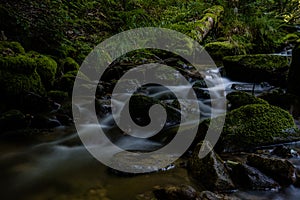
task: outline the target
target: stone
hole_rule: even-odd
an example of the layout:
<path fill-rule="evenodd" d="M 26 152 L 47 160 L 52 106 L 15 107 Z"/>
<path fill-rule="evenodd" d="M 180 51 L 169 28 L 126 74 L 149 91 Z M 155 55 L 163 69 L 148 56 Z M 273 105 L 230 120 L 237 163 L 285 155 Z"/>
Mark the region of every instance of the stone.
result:
<path fill-rule="evenodd" d="M 288 112 L 278 107 L 266 104 L 249 104 L 251 105 L 246 105 L 231 111 L 227 113 L 221 137 L 219 141 L 219 148 L 223 151 L 231 152 L 234 151 L 250 151 L 255 147 L 280 143 L 283 142 L 289 142 L 299 140 L 300 136 L 299 131 L 296 126 L 293 118 Z"/>
<path fill-rule="evenodd" d="M 274 85 L 279 86 L 285 86 L 287 81 L 286 79 L 289 68 L 289 61 L 287 57 L 277 55 L 259 54 L 253 55 L 247 55 L 227 56 L 223 58 L 224 67 L 226 72 L 226 76 L 234 80 L 246 82 L 257 82 L 255 83 L 264 82 L 268 82 Z"/>
<path fill-rule="evenodd" d="M 238 163 L 238 164 L 231 166 L 230 174 L 232 179 L 235 184 L 236 185 L 240 187 L 245 189 L 260 190 L 264 190 L 275 189 L 279 188 L 279 184 L 255 168 L 250 166 L 246 164 Z"/>
<path fill-rule="evenodd" d="M 249 165 L 254 167 L 272 178 L 282 185 L 289 185 L 295 183 L 296 179 L 296 170 L 294 165 L 289 161 L 285 159 L 281 159 L 277 158 L 269 157 L 253 154 L 247 157 L 247 162 Z"/>
<path fill-rule="evenodd" d="M 17 129 L 26 128 L 28 125 L 28 120 L 24 114 L 21 111 L 17 110 L 10 110 L 6 112 L 1 114 L 0 117 L 0 131 L 14 130 Z"/>
<path fill-rule="evenodd" d="M 235 187 L 231 179 L 227 170 L 224 165 L 223 161 L 212 149 L 211 145 L 207 142 L 202 142 L 197 145 L 193 152 L 192 156 L 189 160 L 188 165 L 188 169 L 192 178 L 194 178 L 197 183 L 209 190 L 216 191 L 226 191 L 234 189 Z M 207 156 L 202 159 L 200 159 L 198 155 L 202 145 L 211 150 Z"/>
<path fill-rule="evenodd" d="M 226 97 L 230 104 L 230 109 L 232 110 L 240 107 L 245 105 L 254 104 L 268 104 L 268 102 L 262 99 L 258 98 L 253 95 L 248 94 L 250 93 L 242 92 L 231 92 L 233 93 L 229 93 Z"/>
<path fill-rule="evenodd" d="M 184 200 L 198 200 L 197 195 L 197 191 L 192 187 L 188 185 L 184 185 L 176 186 L 171 185 L 163 187 L 159 186 L 158 186 L 154 188 L 153 192 L 155 196 L 158 200 L 179 200 L 177 199 Z"/>

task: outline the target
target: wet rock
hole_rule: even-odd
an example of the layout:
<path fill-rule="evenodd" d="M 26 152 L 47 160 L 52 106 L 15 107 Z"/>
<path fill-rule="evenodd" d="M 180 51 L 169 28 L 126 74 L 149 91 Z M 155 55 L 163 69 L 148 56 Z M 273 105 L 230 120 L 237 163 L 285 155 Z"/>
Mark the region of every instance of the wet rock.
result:
<path fill-rule="evenodd" d="M 227 113 L 223 130 L 221 138 L 219 142 L 220 144 L 220 148 L 224 151 L 249 151 L 255 147 L 272 144 L 297 140 L 300 138 L 299 132 L 295 125 L 293 117 L 286 111 L 278 107 L 273 106 L 266 104 L 252 104 L 250 105 L 246 105 Z"/>
<path fill-rule="evenodd" d="M 299 60 L 300 54 L 300 43 L 298 43 L 294 48 L 292 54 L 292 61 L 288 76 L 288 90 L 289 92 L 298 96 L 300 96 L 300 78 L 299 80 L 300 72 L 300 58 Z"/>
<path fill-rule="evenodd" d="M 0 115 L 0 131 L 14 130 L 24 128 L 28 126 L 28 120 L 24 114 L 21 111 L 17 110 L 10 110 Z"/>
<path fill-rule="evenodd" d="M 179 200 L 177 199 L 184 200 L 197 200 L 200 198 L 197 198 L 198 195 L 196 190 L 192 187 L 188 185 L 182 185 L 180 186 L 168 186 L 162 187 L 158 186 L 154 188 L 153 192 L 158 200 Z"/>
<path fill-rule="evenodd" d="M 286 78 L 289 67 L 289 63 L 288 58 L 282 56 L 274 55 L 266 55 L 262 54 L 260 55 L 248 55 L 230 56 L 224 57 L 223 61 L 226 73 L 228 77 L 234 80 L 252 82 L 261 82 L 266 81 L 272 84 L 277 85 L 286 85 Z"/>
<path fill-rule="evenodd" d="M 296 181 L 295 168 L 293 164 L 287 160 L 285 159 L 271 158 L 254 154 L 247 157 L 247 162 L 249 165 L 254 167 L 272 178 L 282 185 L 287 185 L 292 184 Z"/>
<path fill-rule="evenodd" d="M 206 142 L 202 143 L 199 143 L 196 147 L 189 161 L 188 166 L 189 171 L 191 175 L 195 180 L 199 184 L 200 184 L 206 188 L 213 191 L 221 191 L 230 190 L 234 189 L 234 186 L 227 170 L 225 167 L 223 162 L 221 158 L 213 151 L 211 145 Z M 202 144 L 211 151 L 210 152 L 205 158 L 201 159 L 198 156 L 200 149 Z"/>
<path fill-rule="evenodd" d="M 269 104 L 265 100 L 258 98 L 253 95 L 251 95 L 245 92 L 233 92 L 229 94 L 226 97 L 230 104 L 230 109 L 232 110 L 240 107 L 245 105 L 254 104 Z"/>
<path fill-rule="evenodd" d="M 257 169 L 246 164 L 236 163 L 238 164 L 231 165 L 231 167 L 230 174 L 233 181 L 237 186 L 247 189 L 257 189 L 259 190 L 274 189 L 279 187 L 278 183 L 276 182 L 272 179 L 268 177 Z"/>
<path fill-rule="evenodd" d="M 116 169 L 110 168 L 109 169 L 110 172 L 116 175 L 123 176 L 134 176 L 138 174 L 139 173 L 148 173 L 160 171 L 164 171 L 172 169 L 175 167 L 174 164 L 169 164 L 176 159 L 176 155 L 171 155 L 160 153 L 155 154 L 150 156 L 144 152 L 140 153 L 139 154 L 137 150 L 136 152 L 135 150 L 136 154 L 125 152 L 121 152 L 114 154 L 110 162 L 112 167 Z M 122 171 L 116 170 L 118 169 L 122 169 Z M 123 148 L 124 150 L 124 147 L 120 147 Z"/>
<path fill-rule="evenodd" d="M 61 124 L 57 119 L 55 119 L 42 115 L 36 115 L 34 116 L 33 117 L 31 121 L 30 127 L 33 128 L 43 129 L 44 128 L 54 128 L 62 125 Z"/>
<path fill-rule="evenodd" d="M 279 145 L 281 146 L 276 147 L 272 150 L 271 154 L 284 158 L 288 158 L 297 157 L 299 156 L 297 152 L 294 150 L 290 148 L 283 145 Z"/>
<path fill-rule="evenodd" d="M 235 197 L 231 197 L 221 194 L 217 194 L 210 191 L 202 191 L 199 196 L 199 200 L 239 200 L 239 198 Z"/>

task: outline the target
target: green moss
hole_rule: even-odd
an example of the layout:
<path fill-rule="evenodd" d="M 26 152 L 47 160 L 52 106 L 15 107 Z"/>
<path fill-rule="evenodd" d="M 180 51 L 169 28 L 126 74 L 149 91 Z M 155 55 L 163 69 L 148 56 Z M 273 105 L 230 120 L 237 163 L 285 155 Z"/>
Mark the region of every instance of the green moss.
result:
<path fill-rule="evenodd" d="M 251 95 L 245 92 L 233 92 L 229 94 L 226 97 L 231 105 L 230 107 L 232 110 L 240 107 L 245 105 L 254 104 L 268 104 L 268 102 L 262 99 L 258 98 L 253 95 Z"/>
<path fill-rule="evenodd" d="M 36 68 L 36 63 L 34 60 L 34 59 L 27 55 L 19 55 L 15 56 L 7 56 L 1 57 L 0 55 L 0 70 L 4 70 L 13 73 L 30 74 L 34 72 Z"/>
<path fill-rule="evenodd" d="M 266 81 L 276 85 L 286 85 L 286 80 L 287 74 L 289 67 L 289 61 L 287 57 L 275 55 L 259 54 L 254 55 L 248 55 L 228 56 L 224 57 L 223 60 L 225 70 L 228 77 L 233 79 L 238 80 L 254 82 L 264 82 Z"/>
<path fill-rule="evenodd" d="M 287 142 L 292 140 L 300 136 L 295 125 L 293 118 L 288 112 L 278 107 L 273 106 L 266 104 L 253 104 L 249 105 L 243 106 L 228 113 L 226 117 L 224 128 L 223 127 L 222 140 L 223 148 L 228 149 L 245 149 L 265 145 L 277 143 L 282 142 Z"/>
<path fill-rule="evenodd" d="M 51 88 L 52 87 L 55 80 L 55 77 L 57 69 L 57 63 L 51 58 L 47 56 L 39 54 L 28 54 L 32 57 L 33 57 L 36 63 L 37 68 L 36 69 L 41 78 L 42 81 L 44 85 L 47 90 Z"/>
<path fill-rule="evenodd" d="M 213 59 L 220 60 L 225 56 L 229 56 L 241 54 L 245 52 L 245 49 L 242 47 L 229 42 L 230 41 L 225 41 L 221 42 L 215 42 L 209 43 L 205 45 L 205 49 L 210 55 Z"/>
<path fill-rule="evenodd" d="M 4 113 L 0 116 L 0 128 L 2 131 L 7 130 L 14 130 L 20 128 L 24 128 L 28 125 L 27 122 L 25 115 L 20 111 L 18 110 L 10 110 Z"/>
<path fill-rule="evenodd" d="M 41 81 L 39 74 L 35 71 L 33 73 L 29 74 L 17 74 L 9 71 L 1 70 L 0 71 L 0 89 L 1 95 L 8 96 L 17 96 L 25 92 L 29 92 L 30 91 L 39 94 L 44 94 L 45 90 Z"/>
<path fill-rule="evenodd" d="M 25 51 L 23 47 L 22 47 L 20 43 L 16 42 L 2 41 L 0 41 L 0 51 L 3 55 L 3 52 L 11 50 L 13 53 L 20 54 L 18 53 L 23 54 L 25 53 Z"/>
<path fill-rule="evenodd" d="M 284 45 L 290 44 L 292 43 L 296 43 L 299 38 L 300 37 L 296 34 L 294 33 L 290 33 L 284 36 L 284 37 L 279 40 L 279 44 L 280 43 Z"/>
<path fill-rule="evenodd" d="M 62 61 L 63 63 L 63 71 L 66 73 L 70 71 L 78 71 L 79 67 L 78 63 L 73 59 L 69 57 L 68 57 Z"/>

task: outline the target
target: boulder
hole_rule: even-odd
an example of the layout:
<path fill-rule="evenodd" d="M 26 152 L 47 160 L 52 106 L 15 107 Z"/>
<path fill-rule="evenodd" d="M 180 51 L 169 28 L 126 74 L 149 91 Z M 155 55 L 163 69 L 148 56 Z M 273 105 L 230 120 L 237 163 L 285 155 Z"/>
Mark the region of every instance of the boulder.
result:
<path fill-rule="evenodd" d="M 52 88 L 54 83 L 57 70 L 57 65 L 56 61 L 49 57 L 44 55 L 38 54 L 32 54 L 33 59 L 34 58 L 37 65 L 37 67 L 36 69 L 41 78 L 42 82 L 46 89 L 48 90 Z"/>
<path fill-rule="evenodd" d="M 283 185 L 287 185 L 295 183 L 296 179 L 296 169 L 293 164 L 289 161 L 285 159 L 281 159 L 272 157 L 268 157 L 252 154 L 254 155 L 249 155 L 247 158 L 247 162 L 249 165 L 254 167 L 261 171 L 275 180 L 279 183 Z"/>
<path fill-rule="evenodd" d="M 253 104 L 249 105 L 246 105 L 231 111 L 232 112 L 227 113 L 221 139 L 220 141 L 219 139 L 220 147 L 223 151 L 236 151 L 245 150 L 247 151 L 259 146 L 273 144 L 283 142 L 290 142 L 295 140 L 299 140 L 300 136 L 299 130 L 297 129 L 292 116 L 286 111 L 278 107 L 266 104 Z"/>
<path fill-rule="evenodd" d="M 261 190 L 274 189 L 279 188 L 279 184 L 255 168 L 248 165 L 246 164 L 238 163 L 236 164 L 231 166 L 230 174 L 232 179 L 236 185 L 242 188 L 247 189 Z"/>
<path fill-rule="evenodd" d="M 214 60 L 220 60 L 220 61 L 226 56 L 230 56 L 242 54 L 246 50 L 241 47 L 229 42 L 230 41 L 223 41 L 221 42 L 215 42 L 209 43 L 205 45 L 205 49 Z"/>
<path fill-rule="evenodd" d="M 211 145 L 207 142 L 203 142 L 198 144 L 194 150 L 191 158 L 188 163 L 188 168 L 191 175 L 195 180 L 199 184 L 209 190 L 216 191 L 226 191 L 234 189 L 234 186 L 232 181 L 227 170 L 224 165 L 223 161 L 212 149 Z M 202 144 L 207 148 L 211 150 L 207 156 L 202 159 L 200 159 L 198 155 Z"/>
<path fill-rule="evenodd" d="M 228 56 L 224 57 L 223 60 L 225 70 L 228 77 L 234 80 L 240 81 L 255 82 L 268 82 L 274 85 L 282 86 L 286 85 L 286 79 L 289 68 L 289 61 L 287 57 L 277 55 L 257 54 L 255 55 L 248 55 Z"/>
<path fill-rule="evenodd" d="M 0 41 L 0 54 L 5 55 L 6 55 L 10 53 L 17 54 L 21 53 L 19 54 L 24 54 L 25 52 L 24 48 L 22 47 L 20 43 L 16 42 L 4 41 Z"/>
<path fill-rule="evenodd" d="M 78 71 L 80 66 L 79 65 L 73 58 L 69 57 L 68 57 L 62 61 L 62 64 L 63 72 L 66 73 L 70 71 Z"/>
<path fill-rule="evenodd" d="M 155 196 L 158 200 L 179 200 L 177 199 L 184 200 L 196 200 L 198 199 L 197 196 L 198 195 L 196 190 L 192 187 L 188 185 L 184 185 L 176 186 L 171 185 L 163 187 L 159 186 L 158 186 L 154 188 L 153 192 Z"/>
<path fill-rule="evenodd" d="M 28 121 L 26 118 L 26 117 L 21 111 L 17 110 L 10 110 L 0 115 L 0 131 L 13 130 L 17 129 L 26 128 L 28 125 Z"/>
<path fill-rule="evenodd" d="M 292 55 L 292 61 L 288 76 L 288 90 L 289 92 L 298 96 L 300 96 L 300 78 L 299 80 L 300 72 L 300 43 L 298 44 L 297 44 L 293 50 Z"/>
<path fill-rule="evenodd" d="M 232 110 L 238 108 L 245 105 L 254 104 L 268 104 L 268 102 L 262 99 L 258 98 L 253 95 L 248 94 L 250 93 L 242 92 L 232 92 L 226 96 L 226 97 L 229 102 L 231 111 Z"/>

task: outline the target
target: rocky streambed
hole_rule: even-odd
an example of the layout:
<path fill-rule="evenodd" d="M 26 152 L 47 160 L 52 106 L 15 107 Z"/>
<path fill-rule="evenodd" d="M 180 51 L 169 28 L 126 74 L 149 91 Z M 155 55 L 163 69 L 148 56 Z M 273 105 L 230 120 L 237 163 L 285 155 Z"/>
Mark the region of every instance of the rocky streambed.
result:
<path fill-rule="evenodd" d="M 283 77 L 287 75 L 289 69 L 284 65 L 277 66 L 279 61 L 288 65 L 288 60 L 282 57 L 256 55 L 247 57 L 240 56 L 224 58 L 226 76 L 216 83 L 213 88 L 208 88 L 207 83 L 216 81 L 215 74 L 222 72 L 222 68 L 206 72 L 206 76 L 202 76 L 194 72 L 192 67 L 175 58 L 164 60 L 165 64 L 171 65 L 185 76 L 193 86 L 201 112 L 201 124 L 187 123 L 183 124 L 187 137 L 190 130 L 199 125 L 196 137 L 191 146 L 179 160 L 163 168 L 155 167 L 159 161 L 176 155 L 158 155 L 155 159 L 157 163 L 150 160 L 148 165 L 154 168 L 155 172 L 140 175 L 122 172 L 108 168 L 93 158 L 82 144 L 74 127 L 70 105 L 69 93 L 78 67 L 72 60 L 63 60 L 65 74 L 59 79 L 59 91 L 48 91 L 45 99 L 43 95 L 46 84 L 55 85 L 55 77 L 51 83 L 44 73 L 30 68 L 28 72 L 18 71 L 19 81 L 26 83 L 26 79 L 22 79 L 25 73 L 40 75 L 39 84 L 44 87 L 39 95 L 34 92 L 25 93 L 25 99 L 14 99 L 16 104 L 21 102 L 17 108 L 2 113 L 0 118 L 1 132 L 1 150 L 0 165 L 2 177 L 1 182 L 1 195 L 5 199 L 158 199 L 297 199 L 300 195 L 298 171 L 300 166 L 299 147 L 300 134 L 297 125 L 300 115 L 297 94 L 288 94 L 285 89 L 288 84 Z M 97 88 L 95 106 L 99 120 L 109 139 L 123 149 L 138 152 L 149 152 L 165 146 L 175 137 L 181 117 L 181 109 L 190 112 L 194 111 L 184 104 L 180 105 L 178 101 L 168 89 L 156 84 L 148 84 L 138 89 L 132 97 L 130 107 L 134 121 L 142 126 L 149 123 L 148 109 L 154 104 L 158 104 L 165 108 L 168 115 L 166 124 L 160 133 L 145 139 L 138 139 L 128 135 L 118 128 L 111 114 L 111 92 L 119 75 L 136 64 L 122 62 L 107 70 L 104 80 L 100 81 Z M 218 110 L 211 120 L 212 112 L 210 94 L 219 94 L 221 85 L 225 88 L 228 110 L 221 136 L 214 149 L 203 159 L 199 159 L 198 154 L 202 144 L 208 149 L 212 148 L 209 143 L 203 141 L 209 124 L 219 120 L 224 110 Z M 119 165 L 138 168 L 141 157 L 135 157 L 117 152 L 115 156 Z M 32 52 L 30 62 L 37 64 L 46 58 Z M 251 72 L 243 74 L 236 69 L 244 68 L 252 72 L 246 79 L 235 80 L 236 74 L 247 76 Z M 12 81 L 14 91 L 4 87 L 5 95 L 21 95 Z M 92 85 L 86 77 L 82 76 L 84 91 Z M 1 68 L 2 75 L 8 78 L 11 74 L 11 68 Z M 87 124 L 86 133 L 95 130 L 96 124 Z M 17 55 L 16 60 L 25 60 L 29 55 Z M 186 91 L 184 86 L 176 86 L 177 91 Z M 48 66 L 52 66 L 51 59 L 47 58 Z M 6 98 L 4 104 L 13 105 Z M 266 75 L 270 84 L 263 82 Z M 79 105 L 77 109 L 84 109 L 84 105 Z M 44 108 L 41 114 L 38 107 Z M 217 132 L 219 127 L 212 127 Z M 122 106 L 120 101 L 116 106 Z M 268 66 L 264 66 L 266 59 Z M 35 112 L 27 114 L 30 110 Z M 239 82 L 245 80 L 249 82 Z"/>

